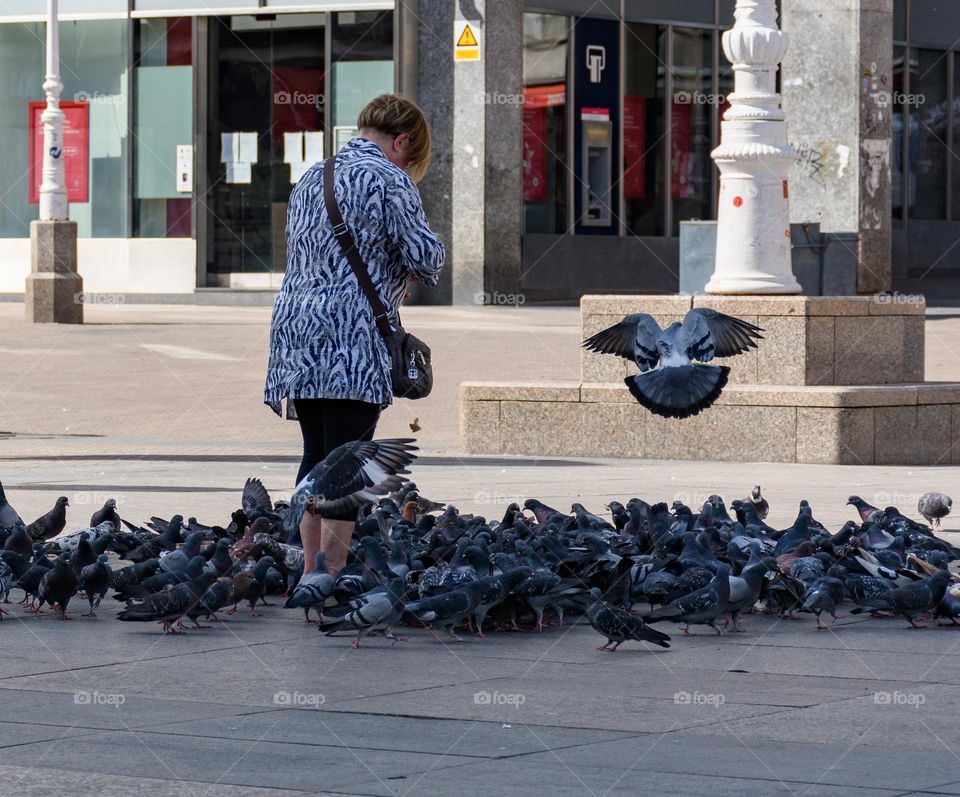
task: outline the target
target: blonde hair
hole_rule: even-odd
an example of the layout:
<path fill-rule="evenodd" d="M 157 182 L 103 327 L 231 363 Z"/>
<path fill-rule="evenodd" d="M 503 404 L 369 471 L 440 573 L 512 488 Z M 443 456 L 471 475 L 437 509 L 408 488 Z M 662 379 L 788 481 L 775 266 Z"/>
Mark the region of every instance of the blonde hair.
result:
<path fill-rule="evenodd" d="M 357 120 L 358 129 L 371 129 L 394 137 L 405 132 L 409 136 L 408 148 L 408 171 L 413 181 L 419 181 L 426 173 L 431 151 L 431 136 L 424 114 L 418 105 L 407 98 L 394 94 L 385 94 L 377 97 L 368 103 L 361 111 Z"/>

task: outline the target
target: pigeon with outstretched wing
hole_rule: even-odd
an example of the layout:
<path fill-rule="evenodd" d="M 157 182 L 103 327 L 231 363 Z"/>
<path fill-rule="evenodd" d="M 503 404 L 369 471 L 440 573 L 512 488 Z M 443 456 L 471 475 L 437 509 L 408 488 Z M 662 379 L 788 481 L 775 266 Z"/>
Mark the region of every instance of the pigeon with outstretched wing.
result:
<path fill-rule="evenodd" d="M 687 312 L 683 322 L 675 322 L 663 330 L 653 317 L 644 313 L 628 315 L 620 322 L 586 339 L 582 345 L 590 351 L 620 356 L 635 361 L 641 373 L 626 378 L 624 382 L 637 401 L 652 412 L 663 417 L 684 418 L 697 414 L 714 403 L 726 385 L 730 369 L 726 366 L 704 364 L 718 357 L 730 357 L 755 348 L 763 330 L 755 325 L 708 308 L 694 308 Z"/>

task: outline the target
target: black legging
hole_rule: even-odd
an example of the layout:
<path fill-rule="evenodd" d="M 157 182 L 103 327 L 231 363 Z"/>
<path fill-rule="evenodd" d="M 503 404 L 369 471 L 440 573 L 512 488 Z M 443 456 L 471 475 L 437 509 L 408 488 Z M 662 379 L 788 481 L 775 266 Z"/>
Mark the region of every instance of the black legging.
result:
<path fill-rule="evenodd" d="M 333 450 L 343 444 L 358 440 L 368 441 L 372 439 L 380 414 L 380 405 L 357 400 L 339 399 L 293 399 L 303 438 L 303 455 L 296 482 L 300 482 L 307 473 Z M 327 519 L 352 521 L 357 519 L 357 509 L 336 515 L 319 514 Z"/>

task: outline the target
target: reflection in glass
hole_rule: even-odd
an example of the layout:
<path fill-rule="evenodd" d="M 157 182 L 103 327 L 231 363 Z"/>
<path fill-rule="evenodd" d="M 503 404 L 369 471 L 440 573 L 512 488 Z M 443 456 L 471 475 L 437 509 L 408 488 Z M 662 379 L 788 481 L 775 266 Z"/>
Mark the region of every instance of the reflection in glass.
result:
<path fill-rule="evenodd" d="M 710 159 L 711 139 L 711 119 L 717 99 L 713 94 L 712 34 L 709 30 L 673 28 L 673 93 L 671 105 L 671 142 L 670 173 L 671 195 L 673 202 L 673 235 L 679 234 L 679 221 L 710 218 L 711 213 L 711 195 L 712 163 Z"/>
<path fill-rule="evenodd" d="M 625 86 L 623 118 L 623 173 L 624 219 L 627 232 L 636 235 L 661 235 L 665 234 L 664 157 L 664 116 L 663 101 L 665 90 L 667 47 L 667 33 L 665 27 L 627 23 L 625 39 Z"/>
<path fill-rule="evenodd" d="M 904 132 L 906 121 L 906 108 L 901 99 L 906 94 L 905 79 L 905 63 L 907 48 L 896 44 L 893 49 L 893 68 L 891 118 L 891 198 L 892 222 L 894 227 L 902 227 L 905 187 L 905 178 L 910 180 L 909 196 L 911 205 L 915 199 L 915 175 L 913 170 L 904 170 L 906 155 L 906 139 Z M 916 135 L 911 146 L 911 160 L 916 158 Z M 914 119 L 911 127 L 915 127 L 917 123 Z"/>
<path fill-rule="evenodd" d="M 944 52 L 926 49 L 913 49 L 911 61 L 910 92 L 917 97 L 917 103 L 910 108 L 910 164 L 916 176 L 916 191 L 909 196 L 909 212 L 911 218 L 920 219 L 941 220 L 946 218 L 946 171 L 948 152 L 948 135 L 947 58 Z"/>
<path fill-rule="evenodd" d="M 135 101 L 133 126 L 134 166 L 133 194 L 134 200 L 134 235 L 138 237 L 190 237 L 192 233 L 191 214 L 192 192 L 177 191 L 177 147 L 193 143 L 193 123 L 192 19 L 188 17 L 137 20 L 133 80 Z"/>
<path fill-rule="evenodd" d="M 560 234 L 567 230 L 567 149 L 566 100 L 569 18 L 556 15 L 526 13 L 524 19 L 523 86 L 523 174 L 524 232 Z"/>

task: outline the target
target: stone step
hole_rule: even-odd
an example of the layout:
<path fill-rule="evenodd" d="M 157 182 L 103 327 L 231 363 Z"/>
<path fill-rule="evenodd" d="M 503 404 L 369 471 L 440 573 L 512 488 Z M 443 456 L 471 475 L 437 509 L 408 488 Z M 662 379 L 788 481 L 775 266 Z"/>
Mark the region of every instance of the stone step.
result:
<path fill-rule="evenodd" d="M 854 386 L 728 385 L 713 407 L 692 418 L 677 420 L 657 417 L 635 402 L 621 382 L 601 383 L 563 382 L 546 383 L 470 382 L 461 384 L 460 432 L 463 449 L 469 453 L 735 461 L 876 465 L 960 465 L 960 383 L 918 383 Z"/>

